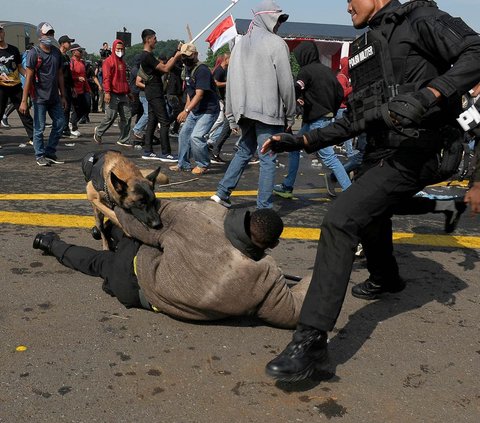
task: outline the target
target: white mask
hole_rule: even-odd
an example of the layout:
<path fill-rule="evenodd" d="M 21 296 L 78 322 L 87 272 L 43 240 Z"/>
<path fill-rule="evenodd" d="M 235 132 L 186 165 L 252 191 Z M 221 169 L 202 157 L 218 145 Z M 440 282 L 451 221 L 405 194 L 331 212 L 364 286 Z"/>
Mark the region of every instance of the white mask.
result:
<path fill-rule="evenodd" d="M 115 51 L 116 56 L 120 58 L 122 58 L 124 56 L 124 52 L 120 51 Z"/>

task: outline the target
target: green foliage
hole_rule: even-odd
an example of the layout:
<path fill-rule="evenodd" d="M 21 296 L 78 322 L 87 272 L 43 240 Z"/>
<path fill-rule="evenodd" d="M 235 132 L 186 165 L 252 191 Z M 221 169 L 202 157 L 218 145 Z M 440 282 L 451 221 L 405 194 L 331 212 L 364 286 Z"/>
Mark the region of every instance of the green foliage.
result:
<path fill-rule="evenodd" d="M 207 58 L 203 61 L 209 68 L 213 69 L 213 68 L 218 57 L 223 54 L 230 52 L 229 46 L 230 45 L 226 44 L 214 53 L 213 53 L 211 49 L 208 49 L 207 54 Z"/>
<path fill-rule="evenodd" d="M 296 77 L 300 69 L 300 67 L 293 53 L 290 53 L 290 63 L 292 71 L 292 74 Z"/>

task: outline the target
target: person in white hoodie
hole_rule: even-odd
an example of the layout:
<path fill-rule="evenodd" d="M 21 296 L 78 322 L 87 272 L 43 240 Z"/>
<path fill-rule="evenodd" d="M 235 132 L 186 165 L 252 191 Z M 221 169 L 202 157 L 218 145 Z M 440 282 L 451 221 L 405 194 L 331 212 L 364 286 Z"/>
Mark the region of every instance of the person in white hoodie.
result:
<path fill-rule="evenodd" d="M 241 177 L 245 168 L 257 150 L 260 162 L 257 208 L 271 208 L 276 166 L 275 168 L 276 155 L 272 153 L 262 154 L 260 150 L 264 142 L 272 135 L 293 125 L 295 112 L 295 95 L 293 79 L 291 70 L 289 49 L 283 39 L 276 34 L 280 24 L 288 19 L 274 0 L 264 0 L 254 10 L 254 17 L 247 33 L 234 45 L 229 64 L 229 76 L 227 81 L 225 113 L 231 124 L 232 129 L 240 129 L 242 134 L 238 145 L 238 149 L 218 187 L 216 194 L 211 197 L 212 200 L 228 208 L 231 204 L 229 198 Z"/>

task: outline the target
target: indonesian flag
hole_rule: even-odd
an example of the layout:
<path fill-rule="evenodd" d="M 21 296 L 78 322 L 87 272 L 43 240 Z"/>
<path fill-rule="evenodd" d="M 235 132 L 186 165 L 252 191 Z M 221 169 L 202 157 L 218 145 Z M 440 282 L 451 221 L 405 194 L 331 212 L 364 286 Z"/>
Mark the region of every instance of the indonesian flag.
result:
<path fill-rule="evenodd" d="M 209 43 L 211 49 L 214 53 L 220 48 L 236 37 L 238 35 L 234 21 L 232 16 L 230 15 L 218 24 L 211 33 L 205 41 Z"/>

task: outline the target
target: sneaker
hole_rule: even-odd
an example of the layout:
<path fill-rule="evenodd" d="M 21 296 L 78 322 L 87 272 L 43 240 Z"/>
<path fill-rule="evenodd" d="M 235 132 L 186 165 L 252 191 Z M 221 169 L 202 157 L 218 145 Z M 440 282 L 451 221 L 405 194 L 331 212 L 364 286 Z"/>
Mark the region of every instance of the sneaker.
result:
<path fill-rule="evenodd" d="M 174 166 L 170 166 L 169 169 L 170 170 L 174 172 L 189 172 L 192 170 L 189 168 L 184 168 L 180 167 L 177 165 L 172 165 Z"/>
<path fill-rule="evenodd" d="M 48 163 L 59 164 L 64 164 L 65 162 L 58 159 L 56 155 L 47 155 L 46 154 L 45 159 Z"/>
<path fill-rule="evenodd" d="M 286 187 L 283 183 L 281 184 L 274 185 L 273 192 L 274 194 L 287 199 L 292 199 L 293 197 L 293 188 Z"/>
<path fill-rule="evenodd" d="M 4 117 L 5 118 L 1 119 L 1 126 L 5 128 L 10 128 L 11 126 L 8 122 L 8 118 Z"/>
<path fill-rule="evenodd" d="M 401 291 L 405 289 L 406 285 L 405 281 L 398 276 L 393 283 L 387 284 L 381 284 L 375 283 L 369 279 L 352 287 L 351 292 L 353 296 L 360 299 L 369 300 L 373 300 L 379 298 L 382 294 L 387 293 L 396 293 Z"/>
<path fill-rule="evenodd" d="M 36 161 L 39 166 L 50 166 L 50 162 L 46 160 L 47 159 L 43 156 L 41 156 L 37 158 Z"/>
<path fill-rule="evenodd" d="M 161 154 L 160 153 L 159 158 L 162 162 L 173 163 L 178 162 L 178 157 L 177 155 L 169 154 Z"/>
<path fill-rule="evenodd" d="M 210 158 L 211 163 L 216 164 L 225 164 L 226 162 L 227 161 L 223 160 L 219 154 L 212 154 L 211 160 Z"/>
<path fill-rule="evenodd" d="M 143 142 L 144 138 L 144 134 L 143 136 L 141 133 L 133 132 L 134 137 L 138 139 L 138 140 L 142 140 Z"/>
<path fill-rule="evenodd" d="M 71 132 L 70 130 L 71 135 L 72 135 L 78 138 L 80 135 L 81 137 L 81 135 L 80 131 L 76 130 L 72 130 Z"/>
<path fill-rule="evenodd" d="M 65 131 L 62 133 L 62 137 L 64 138 L 75 139 L 79 137 L 77 136 L 73 134 L 71 134 L 73 133 L 69 131 Z"/>
<path fill-rule="evenodd" d="M 254 165 L 259 163 L 261 161 L 256 157 L 252 157 L 248 163 L 250 165 Z"/>
<path fill-rule="evenodd" d="M 215 194 L 211 196 L 210 199 L 211 200 L 227 208 L 231 208 L 232 205 L 229 199 L 224 199 L 220 198 L 217 194 Z"/>
<path fill-rule="evenodd" d="M 125 140 L 127 141 L 117 141 L 117 144 L 124 147 L 134 147 L 134 142 L 130 140 Z"/>
<path fill-rule="evenodd" d="M 458 201 L 454 201 L 454 210 L 446 210 L 442 212 L 445 214 L 445 223 L 444 230 L 446 233 L 450 233 L 454 232 L 457 226 L 461 216 L 463 214 L 467 207 L 466 203 L 462 200 Z"/>
<path fill-rule="evenodd" d="M 95 142 L 95 143 L 100 144 L 102 144 L 102 137 L 97 134 L 97 131 L 98 127 L 95 127 L 94 129 L 94 133 L 93 138 Z"/>
<path fill-rule="evenodd" d="M 33 140 L 30 140 L 25 144 L 33 146 Z"/>
<path fill-rule="evenodd" d="M 46 125 L 45 123 L 45 128 L 52 128 L 53 124 L 51 123 L 47 123 Z"/>
<path fill-rule="evenodd" d="M 336 193 L 334 188 L 332 185 L 329 175 L 325 174 L 324 173 L 325 186 L 328 194 L 332 197 L 336 197 Z"/>
<path fill-rule="evenodd" d="M 144 152 L 144 153 L 141 158 L 145 160 L 161 160 L 159 156 L 153 152 Z"/>
<path fill-rule="evenodd" d="M 208 168 L 207 167 L 203 167 L 197 166 L 192 169 L 192 174 L 196 175 L 200 175 L 204 174 L 208 172 Z"/>
<path fill-rule="evenodd" d="M 287 382 L 296 382 L 312 376 L 316 369 L 320 368 L 328 360 L 328 336 L 326 332 L 304 325 L 299 324 L 293 335 L 293 339 L 281 353 L 267 364 L 266 369 L 267 375 L 277 380 Z"/>

